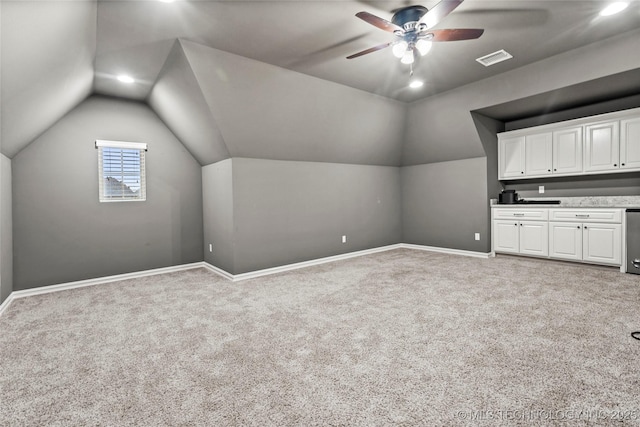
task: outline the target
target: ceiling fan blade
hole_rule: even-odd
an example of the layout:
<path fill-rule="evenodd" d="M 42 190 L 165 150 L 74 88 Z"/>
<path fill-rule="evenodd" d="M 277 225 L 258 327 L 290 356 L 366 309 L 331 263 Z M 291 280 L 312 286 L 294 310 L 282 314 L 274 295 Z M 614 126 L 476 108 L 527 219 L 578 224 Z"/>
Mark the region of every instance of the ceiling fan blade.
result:
<path fill-rule="evenodd" d="M 364 11 L 356 14 L 357 17 L 363 20 L 368 23 L 388 32 L 393 32 L 398 30 L 404 32 L 402 28 L 396 25 L 391 22 Z"/>
<path fill-rule="evenodd" d="M 347 59 L 351 59 L 365 55 L 385 48 L 389 46 L 391 42 L 383 44 L 382 44 L 362 51 L 354 54 L 347 57 Z"/>
<path fill-rule="evenodd" d="M 449 41 L 470 40 L 479 38 L 483 33 L 485 29 L 444 29 L 440 30 L 432 30 L 428 31 L 428 34 L 433 34 L 433 38 L 430 39 L 430 41 L 440 42 Z"/>
<path fill-rule="evenodd" d="M 442 0 L 432 8 L 428 12 L 424 14 L 417 25 L 426 24 L 427 28 L 431 28 L 438 24 L 440 21 L 450 13 L 464 1 L 462 0 Z"/>

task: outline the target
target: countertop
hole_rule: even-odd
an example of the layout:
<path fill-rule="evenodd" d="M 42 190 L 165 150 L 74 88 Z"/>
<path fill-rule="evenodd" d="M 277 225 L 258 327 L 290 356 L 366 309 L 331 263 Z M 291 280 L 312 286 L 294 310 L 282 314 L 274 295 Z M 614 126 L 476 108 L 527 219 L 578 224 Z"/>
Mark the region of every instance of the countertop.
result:
<path fill-rule="evenodd" d="M 536 197 L 526 197 L 525 200 L 559 200 L 561 204 L 498 204 L 496 199 L 491 199 L 490 204 L 491 208 L 517 208 L 521 209 L 542 208 L 640 208 L 640 196 L 595 196 L 591 197 L 550 197 L 546 198 Z"/>

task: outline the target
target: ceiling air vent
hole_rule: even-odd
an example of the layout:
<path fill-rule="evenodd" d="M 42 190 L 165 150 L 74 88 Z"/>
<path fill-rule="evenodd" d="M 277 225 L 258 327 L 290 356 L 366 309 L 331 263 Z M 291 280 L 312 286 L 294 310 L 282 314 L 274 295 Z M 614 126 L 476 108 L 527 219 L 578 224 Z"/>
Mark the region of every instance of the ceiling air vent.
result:
<path fill-rule="evenodd" d="M 478 62 L 487 67 L 506 60 L 513 58 L 513 56 L 504 50 L 501 50 L 494 52 L 484 56 L 476 59 Z"/>

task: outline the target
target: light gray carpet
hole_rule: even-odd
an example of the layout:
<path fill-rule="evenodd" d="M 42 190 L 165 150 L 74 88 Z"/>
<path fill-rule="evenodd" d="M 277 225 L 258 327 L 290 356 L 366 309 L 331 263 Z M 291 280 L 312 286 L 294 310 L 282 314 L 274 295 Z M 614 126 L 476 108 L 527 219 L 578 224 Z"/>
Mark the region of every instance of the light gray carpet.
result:
<path fill-rule="evenodd" d="M 346 426 L 500 424 L 540 424 L 597 421 L 597 425 L 621 424 L 616 418 L 625 417 L 628 424 L 640 424 L 640 343 L 629 335 L 640 328 L 640 277 L 602 268 L 510 257 L 487 260 L 409 250 L 396 250 L 233 284 L 203 269 L 125 281 L 15 300 L 0 319 L 0 425 L 107 425 L 112 426 L 205 425 L 214 426 L 317 425 Z"/>

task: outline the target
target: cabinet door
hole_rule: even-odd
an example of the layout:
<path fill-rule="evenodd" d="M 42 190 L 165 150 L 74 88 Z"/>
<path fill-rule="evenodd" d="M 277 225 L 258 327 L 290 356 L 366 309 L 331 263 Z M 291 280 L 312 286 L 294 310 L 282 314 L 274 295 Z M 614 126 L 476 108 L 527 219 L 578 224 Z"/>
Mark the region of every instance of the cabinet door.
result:
<path fill-rule="evenodd" d="M 628 169 L 635 168 L 640 168 L 640 117 L 628 119 L 620 121 L 621 130 L 620 139 L 620 168 Z"/>
<path fill-rule="evenodd" d="M 582 260 L 583 240 L 583 228 L 581 223 L 562 222 L 549 222 L 549 256 L 553 258 L 578 261 Z"/>
<path fill-rule="evenodd" d="M 505 178 L 524 177 L 525 165 L 525 137 L 517 137 L 515 138 L 509 138 L 501 139 L 499 145 L 499 179 Z"/>
<path fill-rule="evenodd" d="M 621 224 L 584 224 L 583 229 L 583 260 L 589 262 L 612 265 L 621 265 Z"/>
<path fill-rule="evenodd" d="M 519 250 L 520 254 L 539 256 L 548 256 L 548 222 L 525 221 L 519 222 L 519 235 L 520 239 Z"/>
<path fill-rule="evenodd" d="M 574 127 L 553 132 L 553 173 L 581 173 L 583 169 L 583 153 L 582 149 L 583 145 L 582 127 Z"/>
<path fill-rule="evenodd" d="M 525 175 L 528 176 L 551 175 L 552 171 L 552 133 L 550 132 L 538 134 L 530 135 L 525 136 Z"/>
<path fill-rule="evenodd" d="M 594 124 L 585 126 L 585 171 L 592 171 L 615 170 L 619 168 L 619 121 L 613 121 Z"/>
<path fill-rule="evenodd" d="M 507 220 L 494 220 L 494 251 L 508 253 L 519 253 L 519 227 L 517 221 Z"/>

